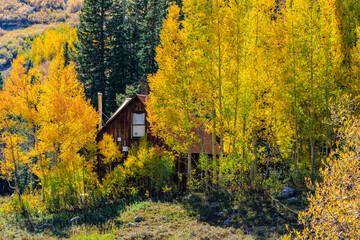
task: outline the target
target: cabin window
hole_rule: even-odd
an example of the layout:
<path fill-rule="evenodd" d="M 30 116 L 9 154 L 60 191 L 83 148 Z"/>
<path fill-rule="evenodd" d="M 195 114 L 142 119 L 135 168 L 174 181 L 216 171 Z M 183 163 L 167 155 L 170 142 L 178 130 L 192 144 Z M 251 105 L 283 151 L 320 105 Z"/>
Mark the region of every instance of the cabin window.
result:
<path fill-rule="evenodd" d="M 135 138 L 139 138 L 144 136 L 145 134 L 145 113 L 132 113 L 132 137 Z"/>

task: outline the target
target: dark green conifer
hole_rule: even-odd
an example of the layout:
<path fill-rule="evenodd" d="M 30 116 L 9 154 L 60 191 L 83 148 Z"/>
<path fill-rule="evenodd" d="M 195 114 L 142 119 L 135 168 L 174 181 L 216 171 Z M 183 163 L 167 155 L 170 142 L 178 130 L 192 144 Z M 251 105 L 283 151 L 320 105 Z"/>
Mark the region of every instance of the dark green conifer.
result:
<path fill-rule="evenodd" d="M 84 84 L 87 97 L 91 99 L 91 104 L 96 105 L 97 95 L 98 91 L 104 93 L 104 102 L 108 102 L 108 95 L 106 91 L 108 89 L 108 77 L 110 44 L 109 39 L 109 20 L 111 17 L 111 10 L 113 7 L 113 0 L 86 0 L 80 14 L 80 21 L 78 29 L 78 39 L 79 37 L 77 62 L 78 68 L 78 74 L 80 81 Z M 105 103 L 104 108 L 104 112 L 109 114 L 109 109 L 107 109 Z"/>

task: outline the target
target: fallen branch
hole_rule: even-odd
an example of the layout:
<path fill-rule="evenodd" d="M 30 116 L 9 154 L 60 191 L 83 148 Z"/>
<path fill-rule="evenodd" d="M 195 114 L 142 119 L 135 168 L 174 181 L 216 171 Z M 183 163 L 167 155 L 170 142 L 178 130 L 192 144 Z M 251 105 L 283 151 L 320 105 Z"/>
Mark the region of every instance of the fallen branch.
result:
<path fill-rule="evenodd" d="M 291 212 L 291 213 L 296 214 L 296 217 L 300 212 L 297 211 L 292 209 L 281 203 L 281 202 L 270 195 L 267 195 L 271 197 L 270 198 L 279 204 L 283 207 Z"/>

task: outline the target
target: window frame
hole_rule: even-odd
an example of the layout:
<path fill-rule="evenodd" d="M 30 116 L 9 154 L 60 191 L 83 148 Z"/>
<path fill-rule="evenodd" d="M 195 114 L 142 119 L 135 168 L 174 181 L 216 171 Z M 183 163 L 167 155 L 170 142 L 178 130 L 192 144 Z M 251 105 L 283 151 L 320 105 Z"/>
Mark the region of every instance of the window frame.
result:
<path fill-rule="evenodd" d="M 134 112 L 131 112 L 131 138 L 134 139 L 139 139 L 144 136 L 146 135 L 146 112 L 138 111 Z M 144 114 L 144 123 L 142 124 L 134 124 L 134 114 Z M 144 135 L 142 136 L 134 136 L 134 126 L 144 126 Z"/>

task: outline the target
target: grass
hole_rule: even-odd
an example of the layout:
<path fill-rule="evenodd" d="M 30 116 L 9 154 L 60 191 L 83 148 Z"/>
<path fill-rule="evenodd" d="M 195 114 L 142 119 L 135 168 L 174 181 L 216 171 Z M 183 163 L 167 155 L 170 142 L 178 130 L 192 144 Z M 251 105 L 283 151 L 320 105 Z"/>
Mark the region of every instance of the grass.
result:
<path fill-rule="evenodd" d="M 296 226 L 296 216 L 285 209 L 290 206 L 291 209 L 300 210 L 304 207 L 301 199 L 299 205 L 287 205 L 284 199 L 272 201 L 261 194 L 252 193 L 247 195 L 241 202 L 227 199 L 223 196 L 214 195 L 210 196 L 198 193 L 179 198 L 175 201 L 169 202 L 163 202 L 154 200 L 130 199 L 117 202 L 108 202 L 99 208 L 91 208 L 79 211 L 62 211 L 54 213 L 41 213 L 37 216 L 21 216 L 0 214 L 0 239 L 71 239 L 75 240 L 86 239 L 92 240 L 101 239 L 280 239 L 280 236 L 287 233 L 285 225 Z M 0 197 L 0 203 L 10 201 L 10 197 Z M 73 222 L 68 221 L 77 216 L 81 218 Z M 300 198 L 306 193 L 300 192 L 296 195 Z M 143 219 L 138 222 L 134 221 L 137 216 Z"/>

